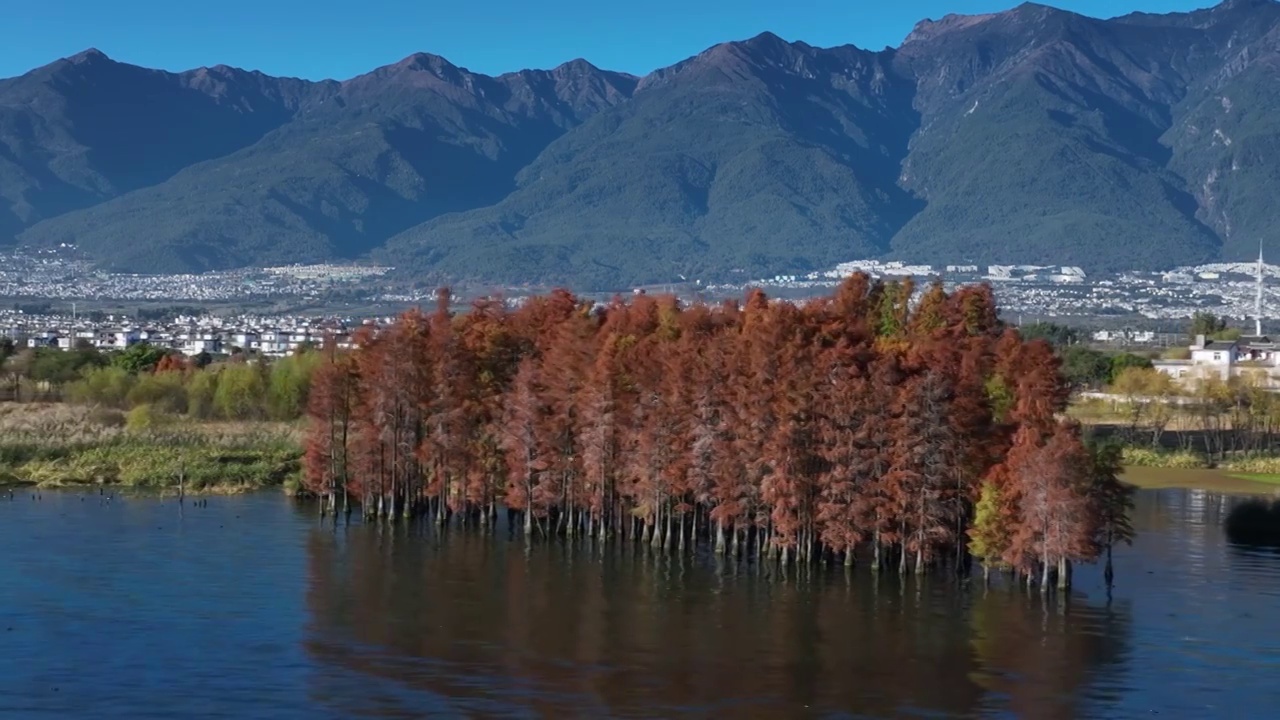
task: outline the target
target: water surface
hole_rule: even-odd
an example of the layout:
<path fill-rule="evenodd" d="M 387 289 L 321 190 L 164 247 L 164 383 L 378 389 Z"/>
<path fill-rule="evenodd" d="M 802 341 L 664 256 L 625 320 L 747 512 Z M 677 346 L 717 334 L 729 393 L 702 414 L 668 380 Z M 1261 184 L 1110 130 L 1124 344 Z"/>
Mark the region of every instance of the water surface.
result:
<path fill-rule="evenodd" d="M 1139 542 L 1117 554 L 1117 585 L 1109 598 L 1096 567 L 1077 570 L 1075 592 L 1065 601 L 1003 588 L 958 587 L 948 578 L 907 579 L 839 569 L 779 576 L 704 558 L 663 558 L 629 547 L 525 543 L 504 534 L 438 536 L 428 528 L 321 525 L 311 509 L 275 494 L 209 498 L 207 507 L 178 506 L 175 500 L 54 493 L 0 504 L 0 718 L 714 717 L 720 718 L 853 717 L 1261 717 L 1280 701 L 1280 553 L 1228 544 L 1220 521 L 1234 499 L 1184 489 L 1140 492 L 1135 520 Z"/>

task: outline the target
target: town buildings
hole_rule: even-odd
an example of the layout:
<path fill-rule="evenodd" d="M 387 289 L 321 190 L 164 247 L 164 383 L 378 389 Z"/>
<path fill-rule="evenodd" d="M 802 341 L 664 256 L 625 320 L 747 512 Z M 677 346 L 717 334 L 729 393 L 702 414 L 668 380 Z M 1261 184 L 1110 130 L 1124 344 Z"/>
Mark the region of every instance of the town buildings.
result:
<path fill-rule="evenodd" d="M 10 315 L 0 327 L 0 333 L 30 348 L 48 347 L 66 350 L 86 346 L 105 351 L 122 350 L 142 341 L 156 347 L 178 351 L 188 356 L 228 354 L 243 350 L 267 356 L 285 356 L 304 346 L 320 346 L 330 340 L 343 348 L 351 347 L 354 327 L 361 325 L 380 325 L 380 320 L 354 321 L 293 318 L 265 318 L 249 316 L 224 318 L 214 316 L 176 318 L 172 321 L 143 325 L 124 324 L 100 324 L 59 316 L 25 317 Z"/>

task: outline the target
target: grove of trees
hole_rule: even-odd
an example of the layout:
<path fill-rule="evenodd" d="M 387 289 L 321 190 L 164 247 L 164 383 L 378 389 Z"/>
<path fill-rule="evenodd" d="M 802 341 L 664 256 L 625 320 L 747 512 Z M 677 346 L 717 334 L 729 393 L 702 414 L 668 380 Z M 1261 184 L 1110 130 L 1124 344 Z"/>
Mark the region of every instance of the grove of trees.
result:
<path fill-rule="evenodd" d="M 1071 562 L 1093 560 L 1128 538 L 1129 490 L 1117 480 L 1113 455 L 1086 447 L 1076 426 L 1061 418 L 1070 391 L 1051 346 L 1042 340 L 1028 341 L 999 321 L 990 288 L 929 286 L 913 307 L 910 281 L 884 283 L 858 273 L 829 296 L 794 305 L 752 291 L 742 303 L 682 304 L 674 298 L 643 295 L 597 307 L 560 289 L 509 312 L 501 302 L 483 298 L 455 317 L 444 289 L 434 313 L 408 312 L 389 328 L 361 333 L 351 353 L 325 347 L 311 381 L 304 485 L 334 514 L 357 507 L 374 518 L 425 516 L 436 522 L 493 526 L 501 507 L 525 534 L 636 542 L 680 552 L 706 545 L 719 554 L 789 563 L 869 561 L 917 573 L 943 566 L 963 571 L 975 557 L 987 568 L 1008 570 L 1045 586 L 1069 584 Z"/>

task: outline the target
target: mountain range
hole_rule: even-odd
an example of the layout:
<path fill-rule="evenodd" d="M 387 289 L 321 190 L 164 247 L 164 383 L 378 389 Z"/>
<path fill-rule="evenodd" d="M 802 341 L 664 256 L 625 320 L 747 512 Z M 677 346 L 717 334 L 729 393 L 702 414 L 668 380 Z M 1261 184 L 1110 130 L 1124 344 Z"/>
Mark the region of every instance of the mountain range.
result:
<path fill-rule="evenodd" d="M 0 82 L 0 244 L 40 246 L 72 242 L 107 270 L 171 272 L 348 259 L 373 259 L 423 281 L 565 284 L 588 290 L 685 279 L 735 280 L 820 269 L 855 258 L 895 258 L 914 262 L 1067 264 L 1092 270 L 1149 269 L 1255 256 L 1259 242 L 1272 242 L 1272 197 L 1280 172 L 1280 7 L 1274 0 L 1227 0 L 1214 8 L 1179 14 L 1132 14 L 1104 21 L 1030 3 L 992 15 L 955 15 L 920 22 L 897 49 L 816 48 L 769 34 L 723 44 L 642 77 L 602 70 L 584 61 L 490 77 L 424 53 L 342 82 L 279 78 L 223 66 L 173 73 L 127 65 L 93 49 Z"/>

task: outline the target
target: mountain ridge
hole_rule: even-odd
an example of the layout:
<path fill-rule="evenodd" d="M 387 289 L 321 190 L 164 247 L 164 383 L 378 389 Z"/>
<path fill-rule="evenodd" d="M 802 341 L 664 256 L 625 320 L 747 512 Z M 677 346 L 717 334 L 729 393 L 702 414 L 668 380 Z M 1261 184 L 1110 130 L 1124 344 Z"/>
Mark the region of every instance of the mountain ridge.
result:
<path fill-rule="evenodd" d="M 921 20 L 897 48 L 817 47 L 768 33 L 721 44 L 642 77 L 603 70 L 580 58 L 550 68 L 484 75 L 423 52 L 346 80 L 307 81 L 218 66 L 172 73 L 117 63 L 93 48 L 0 83 L 0 239 L 35 245 L 74 242 L 105 267 L 140 271 L 201 270 L 253 264 L 371 258 L 433 280 L 566 283 L 596 289 L 692 277 L 720 280 L 813 270 L 863 256 L 947 262 L 1073 263 L 1094 269 L 1152 267 L 1249 256 L 1272 223 L 1265 189 L 1280 175 L 1280 96 L 1270 80 L 1280 65 L 1280 5 L 1272 0 L 1229 0 L 1213 8 L 1162 15 L 1133 13 L 1104 21 L 1029 2 L 999 13 Z"/>

